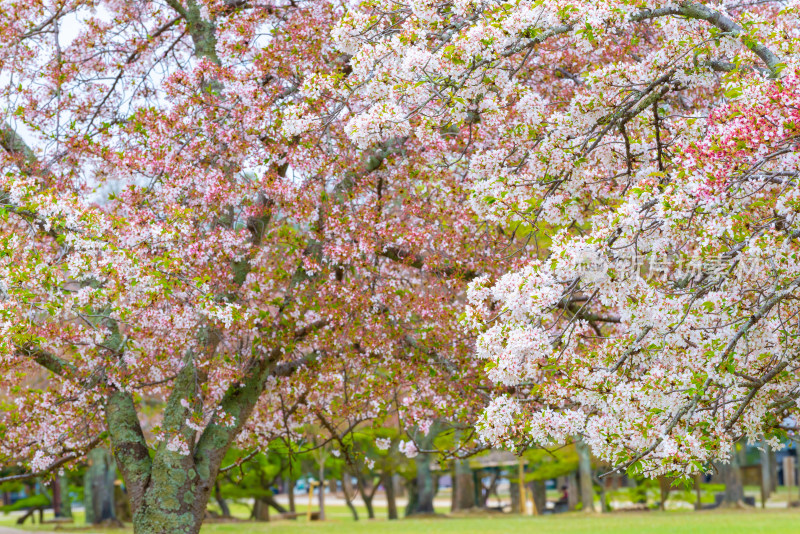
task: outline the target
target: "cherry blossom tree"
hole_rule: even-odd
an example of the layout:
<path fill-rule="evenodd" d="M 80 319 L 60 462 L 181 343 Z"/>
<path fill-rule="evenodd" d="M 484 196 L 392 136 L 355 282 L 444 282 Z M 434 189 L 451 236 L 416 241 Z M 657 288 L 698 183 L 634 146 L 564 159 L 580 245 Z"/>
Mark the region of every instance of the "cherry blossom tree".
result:
<path fill-rule="evenodd" d="M 57 471 L 99 444 L 109 444 L 130 496 L 136 533 L 197 533 L 227 449 L 234 446 L 249 454 L 284 436 L 296 436 L 321 417 L 358 422 L 392 413 L 421 429 L 438 417 L 469 426 L 486 391 L 480 363 L 471 357 L 474 336 L 460 325 L 468 281 L 480 274 L 500 275 L 507 247 L 518 239 L 509 226 L 490 223 L 472 208 L 467 178 L 460 172 L 442 172 L 432 164 L 469 146 L 465 132 L 444 128 L 419 139 L 400 126 L 376 143 L 351 142 L 348 133 L 357 99 L 352 59 L 329 38 L 347 6 L 325 1 L 164 0 L 158 1 L 37 0 L 0 3 L 0 216 L 0 392 L 0 461 L 28 466 L 21 479 Z"/>
<path fill-rule="evenodd" d="M 794 430 L 797 421 L 800 284 L 798 190 L 800 74 L 800 32 L 797 1 L 520 0 L 505 2 L 466 0 L 366 1 L 352 7 L 335 30 L 336 46 L 350 55 L 353 72 L 346 80 L 354 112 L 346 131 L 356 146 L 374 146 L 399 135 L 428 140 L 444 129 L 465 140 L 457 150 L 441 150 L 430 164 L 442 170 L 460 168 L 473 191 L 471 203 L 482 216 L 503 225 L 519 222 L 519 260 L 501 277 L 482 276 L 472 283 L 466 323 L 481 333 L 476 346 L 492 380 L 508 388 L 487 407 L 480 426 L 483 437 L 496 446 L 564 443 L 580 435 L 600 459 L 648 476 L 693 473 L 729 456 L 732 442 L 744 438 L 778 444 L 782 432 Z"/>
<path fill-rule="evenodd" d="M 3 3 L 0 18 L 0 168 L 0 355 L 3 396 L 0 457 L 29 464 L 29 477 L 59 468 L 108 440 L 132 500 L 136 532 L 197 532 L 227 448 L 250 450 L 332 413 L 339 422 L 382 417 L 392 407 L 422 431 L 441 418 L 469 425 L 487 389 L 479 371 L 483 364 L 498 387 L 478 427 L 486 441 L 503 447 L 548 444 L 582 437 L 600 459 L 650 475 L 691 472 L 728 455 L 734 439 L 776 439 L 795 424 L 798 260 L 797 120 L 799 76 L 797 2 L 692 2 L 563 0 L 363 2 L 198 0 L 151 2 L 36 0 Z M 465 285 L 470 282 L 470 307 L 460 328 Z"/>

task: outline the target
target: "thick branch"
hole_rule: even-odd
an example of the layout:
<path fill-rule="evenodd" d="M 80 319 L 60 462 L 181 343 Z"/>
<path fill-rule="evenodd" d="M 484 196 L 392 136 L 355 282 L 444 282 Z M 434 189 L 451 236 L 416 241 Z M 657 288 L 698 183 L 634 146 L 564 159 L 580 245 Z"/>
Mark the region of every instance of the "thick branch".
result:
<path fill-rule="evenodd" d="M 55 374 L 68 379 L 75 378 L 77 374 L 77 370 L 73 364 L 64 360 L 53 354 L 36 347 L 28 346 L 16 346 L 16 354 L 21 357 L 30 359 L 39 365 Z"/>
<path fill-rule="evenodd" d="M 645 9 L 631 15 L 629 21 L 637 22 L 670 16 L 678 16 L 698 20 L 703 20 L 736 38 L 740 39 L 746 47 L 759 57 L 775 77 L 779 74 L 782 63 L 779 57 L 765 45 L 748 36 L 743 28 L 724 14 L 701 4 L 690 2 L 683 2 L 677 5 L 654 9 Z M 552 37 L 565 34 L 574 30 L 576 22 L 572 22 L 543 30 L 539 34 L 534 30 L 527 31 L 525 35 L 528 39 L 523 43 L 508 50 L 501 55 L 508 56 L 513 55 L 527 48 L 543 42 Z"/>
<path fill-rule="evenodd" d="M 777 76 L 780 71 L 781 60 L 769 48 L 749 37 L 743 28 L 721 12 L 711 9 L 704 5 L 691 2 L 686 2 L 681 5 L 679 14 L 689 18 L 707 21 L 714 26 L 731 35 L 742 40 L 743 44 L 760 58 L 769 69 L 773 76 Z"/>
<path fill-rule="evenodd" d="M 149 483 L 152 469 L 152 462 L 149 449 L 141 427 L 131 393 L 115 390 L 108 397 L 105 408 L 107 425 L 111 440 L 112 450 L 123 478 L 134 509 L 138 508 L 143 501 L 146 489 Z"/>
<path fill-rule="evenodd" d="M 197 442 L 194 455 L 198 473 L 204 480 L 211 480 L 215 479 L 225 453 L 227 449 L 246 423 L 263 391 L 266 382 L 281 354 L 281 350 L 275 349 L 266 357 L 254 363 L 244 379 L 230 387 L 220 403 L 221 412 L 234 418 L 235 423 L 231 426 L 223 424 L 215 417 L 204 430 Z"/>
<path fill-rule="evenodd" d="M 383 249 L 379 254 L 379 256 L 404 264 L 417 269 L 423 269 L 429 260 L 427 257 L 409 252 L 398 247 L 392 247 L 390 246 Z M 443 277 L 457 277 L 468 281 L 477 277 L 478 273 L 471 269 L 460 269 L 453 267 L 431 267 L 430 272 Z"/>
<path fill-rule="evenodd" d="M 8 153 L 23 162 L 21 166 L 27 170 L 36 163 L 36 159 L 32 150 L 10 125 L 3 123 L 0 127 L 0 147 Z"/>

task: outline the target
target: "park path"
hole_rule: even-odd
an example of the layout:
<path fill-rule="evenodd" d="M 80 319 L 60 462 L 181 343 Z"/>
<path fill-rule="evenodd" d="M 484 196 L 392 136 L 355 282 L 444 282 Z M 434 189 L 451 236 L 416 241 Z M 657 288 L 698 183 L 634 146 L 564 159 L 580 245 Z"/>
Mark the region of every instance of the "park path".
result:
<path fill-rule="evenodd" d="M 30 534 L 30 532 L 8 527 L 2 526 L 0 526 L 0 534 Z M 45 532 L 43 533 L 36 533 L 39 534 L 49 534 Z"/>

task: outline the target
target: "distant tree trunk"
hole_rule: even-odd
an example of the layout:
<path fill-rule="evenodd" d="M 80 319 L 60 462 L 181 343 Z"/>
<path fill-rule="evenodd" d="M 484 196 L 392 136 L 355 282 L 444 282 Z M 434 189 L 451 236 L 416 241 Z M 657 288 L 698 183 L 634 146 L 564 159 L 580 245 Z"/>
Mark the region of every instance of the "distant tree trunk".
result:
<path fill-rule="evenodd" d="M 595 511 L 594 502 L 590 448 L 582 439 L 576 439 L 575 444 L 579 462 L 580 499 L 582 504 L 582 511 L 589 513 Z"/>
<path fill-rule="evenodd" d="M 671 490 L 671 486 L 672 479 L 665 477 L 658 477 L 660 493 L 660 509 L 664 512 L 666 509 L 666 504 L 668 500 Z"/>
<path fill-rule="evenodd" d="M 468 460 L 464 459 L 455 459 L 454 464 L 453 487 L 451 511 L 457 511 L 474 509 L 476 504 L 473 473 Z"/>
<path fill-rule="evenodd" d="M 352 464 L 352 467 L 355 472 L 353 474 L 356 479 L 358 492 L 362 499 L 367 510 L 368 519 L 374 519 L 375 517 L 373 504 L 373 500 L 377 487 L 377 482 L 373 480 L 371 482 L 367 480 L 362 473 L 358 471 L 356 466 Z"/>
<path fill-rule="evenodd" d="M 58 518 L 65 518 L 72 517 L 71 502 L 69 494 L 69 484 L 67 479 L 62 475 L 56 475 L 53 482 L 53 502 L 54 516 Z"/>
<path fill-rule="evenodd" d="M 318 496 L 319 512 L 319 520 L 325 520 L 325 505 L 324 501 L 325 485 L 325 473 L 324 460 L 320 462 L 319 475 L 319 492 Z"/>
<path fill-rule="evenodd" d="M 230 509 L 226 501 L 221 494 L 221 490 L 219 480 L 215 484 L 215 499 L 220 508 L 222 517 L 227 518 L 231 517 Z"/>
<path fill-rule="evenodd" d="M 542 515 L 546 509 L 546 489 L 545 482 L 541 480 L 534 480 L 531 485 L 531 490 L 535 508 L 535 515 Z"/>
<path fill-rule="evenodd" d="M 351 512 L 355 521 L 359 521 L 359 518 L 357 510 L 353 504 L 352 500 L 355 493 L 352 489 L 352 484 L 349 475 L 345 472 L 342 476 L 342 488 L 344 497 L 347 505 Z"/>
<path fill-rule="evenodd" d="M 576 509 L 579 502 L 580 502 L 579 493 L 579 488 L 576 473 L 572 472 L 567 477 L 567 487 L 568 509 L 572 511 Z"/>
<path fill-rule="evenodd" d="M 718 467 L 721 474 L 721 478 L 725 485 L 724 499 L 723 502 L 725 506 L 742 506 L 744 501 L 744 493 L 738 453 L 734 443 L 730 456 L 730 463 L 721 463 Z"/>
<path fill-rule="evenodd" d="M 277 501 L 272 493 L 270 493 L 263 497 L 264 502 L 265 502 L 271 507 L 277 511 L 277 512 L 282 514 L 287 513 L 287 509 L 284 507 Z"/>
<path fill-rule="evenodd" d="M 609 511 L 610 507 L 608 502 L 605 482 L 593 476 L 593 482 L 598 485 L 599 505 L 599 510 L 601 513 L 605 513 Z"/>
<path fill-rule="evenodd" d="M 375 487 L 369 488 L 362 484 L 362 488 L 360 492 L 364 503 L 367 510 L 368 519 L 375 519 L 375 516 L 373 504 L 373 500 L 375 492 Z"/>
<path fill-rule="evenodd" d="M 509 479 L 510 485 L 511 513 L 514 514 L 519 514 L 523 508 L 523 504 L 520 499 L 520 485 L 517 479 Z"/>
<path fill-rule="evenodd" d="M 694 477 L 694 486 L 696 495 L 695 510 L 702 510 L 701 491 L 701 486 L 703 479 L 703 474 L 696 474 Z"/>
<path fill-rule="evenodd" d="M 109 451 L 104 448 L 96 448 L 88 453 L 88 468 L 84 477 L 84 488 L 85 516 L 87 524 L 96 524 L 112 522 L 117 522 L 114 501 L 114 483 L 116 476 L 116 464 Z"/>
<path fill-rule="evenodd" d="M 264 497 L 259 497 L 255 499 L 253 510 L 252 518 L 257 521 L 263 521 L 267 522 L 270 521 L 270 517 L 269 504 Z"/>
<path fill-rule="evenodd" d="M 482 471 L 479 469 L 475 469 L 472 474 L 473 479 L 474 497 L 474 502 L 476 503 L 476 507 L 481 508 L 485 506 L 482 499 L 483 496 L 482 491 L 482 484 L 481 475 Z"/>
<path fill-rule="evenodd" d="M 770 448 L 765 439 L 761 444 L 762 450 L 760 450 L 761 470 L 761 507 L 766 508 L 766 503 L 772 492 L 772 488 L 769 451 L 770 453 Z"/>
<path fill-rule="evenodd" d="M 628 483 L 629 487 L 633 488 L 635 492 L 635 502 L 638 504 L 643 504 L 647 507 L 648 499 L 648 493 L 646 488 L 642 488 L 643 482 L 632 477 L 628 479 Z"/>
<path fill-rule="evenodd" d="M 294 491 L 295 487 L 295 482 L 293 479 L 289 478 L 288 482 L 287 493 L 289 504 L 289 508 L 290 512 L 294 513 L 296 512 L 295 505 L 295 495 Z"/>
<path fill-rule="evenodd" d="M 383 473 L 382 481 L 385 491 L 388 511 L 387 513 L 388 519 L 393 520 L 398 519 L 398 514 L 396 501 L 394 477 L 391 471 L 387 471 Z"/>
<path fill-rule="evenodd" d="M 491 472 L 491 476 L 490 481 L 488 486 L 484 486 L 482 481 L 480 481 L 480 506 L 483 508 L 487 508 L 489 499 L 492 493 L 497 494 L 497 486 L 500 479 L 500 472 L 496 470 Z"/>
<path fill-rule="evenodd" d="M 414 514 L 416 510 L 418 501 L 417 478 L 413 478 L 415 479 L 406 480 L 405 485 L 407 492 L 408 496 L 407 505 L 405 511 L 405 516 L 407 517 Z"/>
<path fill-rule="evenodd" d="M 776 452 L 770 448 L 769 453 L 770 476 L 771 486 L 771 492 L 773 493 L 777 491 L 778 487 L 778 470 Z"/>
<path fill-rule="evenodd" d="M 52 483 L 52 505 L 55 518 L 61 517 L 62 500 L 61 495 L 60 478 L 57 474 Z"/>
<path fill-rule="evenodd" d="M 413 511 L 414 514 L 430 514 L 434 513 L 434 509 L 433 500 L 435 495 L 434 484 L 430 462 L 429 454 L 421 453 L 415 457 L 415 461 L 417 469 L 417 499 L 416 506 Z"/>

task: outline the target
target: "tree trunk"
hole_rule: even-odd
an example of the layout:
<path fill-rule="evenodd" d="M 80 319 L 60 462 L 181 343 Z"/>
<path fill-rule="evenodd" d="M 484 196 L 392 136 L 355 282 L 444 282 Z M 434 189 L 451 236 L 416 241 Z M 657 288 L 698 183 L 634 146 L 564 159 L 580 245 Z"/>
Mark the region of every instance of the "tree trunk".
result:
<path fill-rule="evenodd" d="M 456 459 L 454 463 L 453 488 L 453 496 L 451 510 L 455 511 L 470 510 L 475 508 L 476 503 L 473 473 L 468 460 L 464 459 Z"/>
<path fill-rule="evenodd" d="M 483 503 L 482 480 L 482 470 L 478 469 L 473 471 L 472 476 L 474 492 L 474 499 L 477 508 L 482 508 L 486 505 Z"/>
<path fill-rule="evenodd" d="M 220 484 L 218 480 L 215 484 L 215 499 L 220 508 L 222 517 L 225 518 L 230 518 L 231 514 L 230 509 L 226 501 L 221 494 Z"/>
<path fill-rule="evenodd" d="M 531 487 L 531 491 L 535 509 L 534 512 L 535 515 L 543 515 L 546 509 L 546 489 L 545 482 L 541 480 L 533 480 Z"/>
<path fill-rule="evenodd" d="M 260 497 L 255 499 L 253 510 L 252 518 L 256 521 L 260 521 L 269 522 L 270 520 L 269 504 L 265 498 Z"/>
<path fill-rule="evenodd" d="M 295 495 L 294 491 L 295 487 L 295 481 L 290 478 L 288 481 L 287 493 L 289 505 L 289 511 L 293 513 L 297 512 L 296 511 L 295 506 Z"/>
<path fill-rule="evenodd" d="M 352 500 L 355 493 L 352 489 L 352 484 L 349 476 L 345 471 L 342 476 L 342 489 L 345 500 L 347 505 L 350 510 L 354 520 L 358 522 L 359 518 L 357 510 L 353 504 Z"/>
<path fill-rule="evenodd" d="M 204 488 L 197 488 L 192 482 L 199 478 L 195 469 L 186 470 L 174 467 L 154 468 L 153 475 L 159 479 L 147 489 L 143 501 L 133 514 L 134 534 L 198 534 L 202 524 L 213 484 L 207 481 L 209 490 L 203 491 Z"/>
<path fill-rule="evenodd" d="M 724 499 L 723 503 L 727 506 L 742 506 L 744 501 L 744 493 L 738 454 L 735 443 L 730 455 L 730 463 L 719 464 L 719 468 L 722 480 L 725 485 Z"/>
<path fill-rule="evenodd" d="M 88 455 L 88 467 L 84 477 L 84 487 L 85 519 L 87 524 L 98 524 L 116 521 L 114 498 L 114 483 L 116 476 L 114 459 L 106 448 L 94 448 Z"/>
<path fill-rule="evenodd" d="M 417 481 L 416 476 L 414 479 L 408 480 L 405 483 L 408 496 L 407 505 L 406 504 L 405 515 L 406 517 L 410 516 L 414 514 L 417 507 L 418 500 Z"/>
<path fill-rule="evenodd" d="M 325 485 L 325 476 L 324 459 L 320 461 L 319 476 L 319 487 L 318 485 L 319 492 L 318 496 L 319 516 L 319 520 L 321 521 L 325 519 L 325 505 L 324 501 Z"/>
<path fill-rule="evenodd" d="M 580 497 L 582 505 L 582 511 L 590 513 L 595 511 L 590 450 L 589 446 L 581 439 L 576 439 L 575 444 L 579 460 L 579 471 Z"/>
<path fill-rule="evenodd" d="M 765 439 L 761 444 L 762 450 L 760 450 L 761 470 L 761 507 L 766 508 L 766 503 L 770 496 L 772 491 L 772 484 L 770 479 L 771 475 L 769 454 L 770 448 Z"/>
<path fill-rule="evenodd" d="M 415 461 L 417 469 L 417 501 L 412 513 L 417 514 L 431 514 L 435 512 L 433 502 L 435 494 L 433 476 L 431 471 L 429 454 L 422 453 L 415 456 Z"/>
<path fill-rule="evenodd" d="M 694 477 L 694 487 L 696 496 L 695 501 L 695 510 L 702 510 L 702 490 L 701 486 L 703 481 L 703 474 L 696 474 Z"/>
<path fill-rule="evenodd" d="M 605 513 L 609 511 L 609 506 L 608 502 L 605 482 L 601 480 L 593 479 L 594 481 L 598 483 L 599 491 L 598 489 L 599 499 L 599 510 L 601 513 Z"/>
<path fill-rule="evenodd" d="M 777 492 L 778 487 L 778 474 L 777 459 L 775 451 L 770 448 L 769 453 L 770 478 L 771 486 L 771 493 Z"/>
<path fill-rule="evenodd" d="M 497 496 L 497 488 L 500 478 L 500 472 L 496 467 L 491 473 L 490 478 L 490 482 L 488 486 L 484 486 L 482 481 L 480 481 L 481 488 L 480 507 L 485 508 L 489 507 L 489 498 L 493 493 Z"/>
<path fill-rule="evenodd" d="M 659 506 L 662 511 L 666 511 L 666 504 L 668 500 L 671 489 L 671 484 L 672 480 L 669 478 L 663 476 L 658 478 L 660 493 L 660 502 Z"/>
<path fill-rule="evenodd" d="M 54 515 L 57 518 L 62 517 L 61 513 L 62 507 L 62 501 L 60 480 L 60 476 L 56 475 L 54 478 L 52 485 L 52 504 Z"/>
<path fill-rule="evenodd" d="M 510 485 L 511 513 L 514 514 L 520 514 L 524 507 L 524 503 L 521 503 L 520 486 L 518 479 L 511 478 L 509 479 Z"/>
<path fill-rule="evenodd" d="M 281 505 L 275 498 L 271 493 L 261 498 L 268 504 L 268 505 L 274 509 L 279 513 L 283 514 L 287 512 L 286 508 Z"/>
<path fill-rule="evenodd" d="M 578 489 L 578 483 L 576 473 L 572 472 L 567 477 L 567 486 L 568 508 L 571 511 L 575 510 L 577 506 L 580 501 Z"/>
<path fill-rule="evenodd" d="M 375 519 L 374 508 L 372 503 L 373 501 L 373 496 L 369 496 L 365 494 L 362 496 L 366 509 L 367 509 L 368 519 Z"/>
<path fill-rule="evenodd" d="M 383 473 L 382 481 L 385 491 L 388 511 L 387 515 L 389 520 L 394 520 L 398 519 L 398 515 L 395 492 L 395 484 L 394 477 L 390 471 Z"/>
<path fill-rule="evenodd" d="M 69 493 L 69 483 L 66 477 L 62 475 L 56 475 L 53 482 L 53 500 L 54 516 L 60 518 L 67 518 L 72 517 L 71 501 Z"/>

